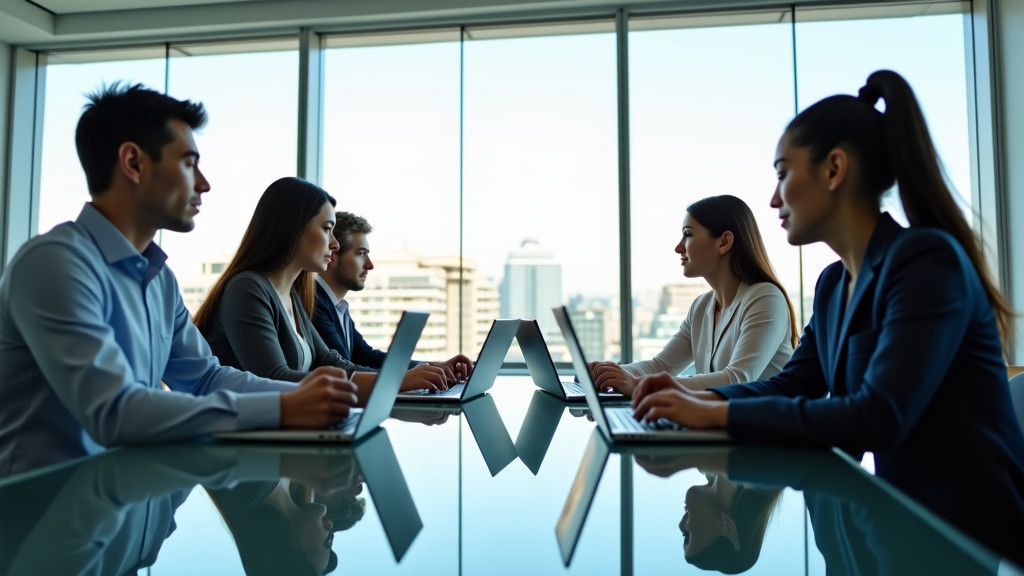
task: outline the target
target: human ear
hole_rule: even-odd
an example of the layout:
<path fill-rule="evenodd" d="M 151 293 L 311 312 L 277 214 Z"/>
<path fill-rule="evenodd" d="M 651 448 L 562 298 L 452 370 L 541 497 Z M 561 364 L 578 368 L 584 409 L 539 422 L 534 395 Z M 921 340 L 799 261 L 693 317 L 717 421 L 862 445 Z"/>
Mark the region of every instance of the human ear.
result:
<path fill-rule="evenodd" d="M 733 546 L 734 550 L 740 550 L 740 545 L 738 539 L 738 532 L 734 521 L 729 515 L 724 512 L 721 512 L 716 523 L 716 529 L 719 535 L 726 538 Z"/>
<path fill-rule="evenodd" d="M 118 149 L 118 171 L 134 184 L 139 184 L 141 179 L 143 152 L 139 146 L 133 142 L 123 142 Z"/>
<path fill-rule="evenodd" d="M 734 241 L 734 237 L 732 231 L 725 231 L 720 238 L 720 254 L 724 254 L 728 252 L 731 248 Z"/>
<path fill-rule="evenodd" d="M 849 166 L 849 157 L 846 151 L 841 148 L 836 148 L 829 153 L 825 160 L 825 165 L 827 169 L 828 186 L 829 190 L 833 192 L 839 188 L 845 180 Z"/>

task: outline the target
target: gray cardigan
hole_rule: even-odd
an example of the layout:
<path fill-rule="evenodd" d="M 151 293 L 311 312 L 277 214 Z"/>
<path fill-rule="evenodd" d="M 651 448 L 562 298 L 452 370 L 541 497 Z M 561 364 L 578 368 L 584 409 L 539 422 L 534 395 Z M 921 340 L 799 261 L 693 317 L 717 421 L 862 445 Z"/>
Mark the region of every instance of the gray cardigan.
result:
<path fill-rule="evenodd" d="M 231 366 L 268 378 L 297 382 L 307 375 L 307 371 L 295 370 L 299 362 L 299 342 L 285 311 L 268 279 L 259 273 L 241 272 L 228 282 L 211 326 L 204 335 L 221 364 Z M 335 351 L 328 348 L 314 328 L 299 299 L 297 292 L 293 290 L 290 296 L 299 321 L 298 329 L 312 350 L 311 368 L 327 365 L 340 367 L 352 374 L 356 367 Z"/>

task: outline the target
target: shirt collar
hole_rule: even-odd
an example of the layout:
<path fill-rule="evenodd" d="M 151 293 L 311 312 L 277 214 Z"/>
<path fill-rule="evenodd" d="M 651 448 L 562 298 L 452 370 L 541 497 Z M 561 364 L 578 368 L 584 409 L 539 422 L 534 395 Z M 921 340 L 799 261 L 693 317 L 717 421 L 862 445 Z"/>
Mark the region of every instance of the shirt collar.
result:
<path fill-rule="evenodd" d="M 113 224 L 90 203 L 86 203 L 77 219 L 77 223 L 91 236 L 105 260 L 109 264 L 132 258 L 148 260 L 148 268 L 160 269 L 166 261 L 167 255 L 155 242 L 151 242 L 141 254 Z"/>
<path fill-rule="evenodd" d="M 343 299 L 337 297 L 333 290 L 323 277 L 319 274 L 314 274 L 314 277 L 317 284 L 321 286 L 334 303 L 335 307 L 341 310 L 343 307 L 347 309 L 347 302 Z"/>

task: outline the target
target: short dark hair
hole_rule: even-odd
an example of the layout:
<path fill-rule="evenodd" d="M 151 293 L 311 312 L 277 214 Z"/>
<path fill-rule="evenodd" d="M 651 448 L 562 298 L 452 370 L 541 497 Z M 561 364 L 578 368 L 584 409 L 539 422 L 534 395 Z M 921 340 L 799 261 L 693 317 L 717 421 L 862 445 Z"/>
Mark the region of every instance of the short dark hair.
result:
<path fill-rule="evenodd" d="M 174 134 L 169 126 L 169 120 L 176 119 L 183 121 L 194 130 L 202 127 L 207 122 L 207 115 L 202 103 L 178 100 L 139 84 L 131 86 L 117 82 L 87 95 L 88 101 L 77 124 L 75 137 L 77 152 L 86 177 L 89 193 L 94 196 L 108 188 L 111 184 L 120 146 L 126 142 L 134 142 L 155 161 L 160 161 L 163 147 L 174 139 Z"/>
<path fill-rule="evenodd" d="M 353 244 L 352 233 L 361 233 L 368 234 L 372 232 L 372 227 L 365 218 L 359 216 L 348 212 L 336 212 L 336 222 L 333 232 L 335 238 L 339 243 L 339 254 L 345 252 L 351 248 Z"/>

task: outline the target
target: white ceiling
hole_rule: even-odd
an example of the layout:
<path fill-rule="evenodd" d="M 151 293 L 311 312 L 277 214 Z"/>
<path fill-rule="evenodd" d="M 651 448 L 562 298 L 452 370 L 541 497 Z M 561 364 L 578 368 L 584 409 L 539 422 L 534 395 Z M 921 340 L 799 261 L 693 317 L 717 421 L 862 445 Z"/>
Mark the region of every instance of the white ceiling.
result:
<path fill-rule="evenodd" d="M 55 14 L 66 14 L 87 12 L 128 10 L 152 8 L 189 6 L 195 5 L 212 4 L 209 0 L 34 0 L 33 3 Z M 259 0 L 217 0 L 217 3 L 238 2 L 251 2 Z"/>
<path fill-rule="evenodd" d="M 207 37 L 254 36 L 294 31 L 303 26 L 352 31 L 417 26 L 478 24 L 482 22 L 540 18 L 549 19 L 612 15 L 617 8 L 624 6 L 631 10 L 714 10 L 771 6 L 779 7 L 779 0 L 212 0 L 0 0 L 0 42 L 32 49 L 54 49 L 101 44 L 113 45 L 185 40 Z M 835 4 L 891 3 L 897 0 L 797 0 L 798 5 Z"/>

